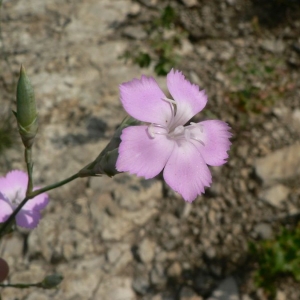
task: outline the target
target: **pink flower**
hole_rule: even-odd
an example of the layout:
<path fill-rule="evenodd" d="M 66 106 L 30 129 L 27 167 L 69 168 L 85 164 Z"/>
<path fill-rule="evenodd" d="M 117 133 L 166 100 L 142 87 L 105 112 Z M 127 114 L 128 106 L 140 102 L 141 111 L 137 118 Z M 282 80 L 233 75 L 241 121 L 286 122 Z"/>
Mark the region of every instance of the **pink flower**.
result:
<path fill-rule="evenodd" d="M 24 171 L 14 170 L 7 173 L 6 177 L 0 177 L 0 223 L 5 222 L 12 213 L 15 208 L 20 204 L 25 197 L 27 186 L 28 180 L 28 176 Z M 16 216 L 16 224 L 22 227 L 31 229 L 36 227 L 41 217 L 40 211 L 46 207 L 48 203 L 48 196 L 46 193 L 42 193 L 27 202 Z"/>
<path fill-rule="evenodd" d="M 200 91 L 198 86 L 187 81 L 181 72 L 172 70 L 167 76 L 167 86 L 174 100 L 167 98 L 158 85 L 154 78 L 142 76 L 140 80 L 136 79 L 120 85 L 121 101 L 128 114 L 137 119 L 146 123 L 145 125 L 129 127 L 124 129 L 121 136 L 121 143 L 119 149 L 119 155 L 116 165 L 117 170 L 121 172 L 128 172 L 139 176 L 143 176 L 147 179 L 155 177 L 163 170 L 163 176 L 167 184 L 187 201 L 191 202 L 204 191 L 205 186 L 209 187 L 212 181 L 210 171 L 207 165 L 219 166 L 225 163 L 228 156 L 227 152 L 231 144 L 229 140 L 231 136 L 230 127 L 224 122 L 217 120 L 210 120 L 197 123 L 192 122 L 188 125 L 184 126 L 190 119 L 204 108 L 207 102 L 207 97 L 204 91 Z"/>

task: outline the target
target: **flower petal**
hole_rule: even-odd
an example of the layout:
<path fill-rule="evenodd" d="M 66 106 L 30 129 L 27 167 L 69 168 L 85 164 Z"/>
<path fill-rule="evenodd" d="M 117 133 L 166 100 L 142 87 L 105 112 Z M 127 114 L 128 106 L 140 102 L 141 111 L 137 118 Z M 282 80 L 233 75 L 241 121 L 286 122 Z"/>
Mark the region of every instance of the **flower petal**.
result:
<path fill-rule="evenodd" d="M 208 165 L 215 166 L 219 166 L 225 163 L 228 156 L 227 150 L 229 150 L 231 143 L 229 139 L 233 135 L 229 132 L 230 128 L 227 123 L 219 120 L 210 120 L 204 121 L 199 123 L 203 128 L 202 140 L 205 146 L 199 143 L 197 147 L 199 150 L 203 158 Z"/>
<path fill-rule="evenodd" d="M 16 223 L 18 226 L 26 228 L 31 229 L 35 228 L 38 224 L 41 217 L 39 212 L 37 211 L 30 211 L 22 209 L 16 216 Z"/>
<path fill-rule="evenodd" d="M 25 172 L 17 170 L 13 170 L 6 174 L 6 177 L 1 177 L 0 180 L 0 192 L 4 194 L 8 199 L 12 199 L 16 196 L 15 195 L 17 191 L 19 195 L 22 199 L 25 198 L 26 190 L 27 188 L 28 176 Z"/>
<path fill-rule="evenodd" d="M 195 115 L 201 111 L 205 106 L 207 102 L 207 98 L 206 94 L 204 90 L 200 91 L 198 86 L 189 82 L 181 72 L 177 70 L 172 69 L 167 76 L 167 85 L 170 93 L 177 104 L 177 112 L 175 117 L 176 121 L 176 125 L 183 125 Z"/>
<path fill-rule="evenodd" d="M 48 195 L 45 193 L 43 193 L 37 196 L 32 199 L 31 199 L 24 205 L 24 209 L 29 210 L 34 210 L 38 211 L 43 209 L 48 205 L 49 201 Z M 37 188 L 34 188 L 34 190 L 37 190 Z"/>
<path fill-rule="evenodd" d="M 0 194 L 0 223 L 2 223 L 6 221 L 11 214 L 12 214 L 13 210 L 10 204 L 1 192 Z"/>
<path fill-rule="evenodd" d="M 197 148 L 193 144 L 189 142 L 183 142 L 175 147 L 167 163 L 163 173 L 166 183 L 174 190 L 180 194 L 186 201 L 191 202 L 199 195 L 205 191 L 204 188 L 206 186 L 210 186 L 211 182 L 211 173 Z"/>
<path fill-rule="evenodd" d="M 161 124 L 162 125 L 168 123 L 172 116 L 172 113 L 170 105 L 167 101 L 161 100 L 166 97 L 158 85 L 154 78 L 150 77 L 142 76 L 140 80 L 138 79 L 134 79 L 131 81 L 121 84 L 120 87 L 121 103 L 122 101 L 123 106 L 127 113 L 138 120 L 145 122 Z"/>
<path fill-rule="evenodd" d="M 154 138 L 150 137 L 148 133 L 148 126 L 133 126 L 124 129 L 121 136 L 122 141 L 119 147 L 119 156 L 116 165 L 117 170 L 123 172 L 128 172 L 139 176 L 143 176 L 147 179 L 152 178 L 160 173 L 164 167 L 174 147 L 175 143 L 172 141 L 167 139 L 165 135 L 160 135 L 156 134 Z"/>

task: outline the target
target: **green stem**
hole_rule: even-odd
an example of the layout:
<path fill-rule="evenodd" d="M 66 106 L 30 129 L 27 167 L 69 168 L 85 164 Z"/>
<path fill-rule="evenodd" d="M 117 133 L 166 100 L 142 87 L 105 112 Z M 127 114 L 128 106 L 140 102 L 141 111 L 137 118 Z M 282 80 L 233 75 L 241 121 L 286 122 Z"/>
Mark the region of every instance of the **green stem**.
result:
<path fill-rule="evenodd" d="M 28 195 L 27 195 L 13 212 L 8 219 L 4 222 L 2 227 L 0 229 L 0 238 L 2 234 L 4 231 L 5 233 L 6 228 L 12 224 L 15 218 L 18 213 L 27 202 L 29 200 L 37 196 L 38 195 L 53 189 L 64 185 L 80 177 L 79 173 L 77 173 L 61 181 L 37 190 L 33 191 Z"/>
<path fill-rule="evenodd" d="M 32 193 L 33 187 L 32 171 L 33 171 L 32 155 L 31 148 L 25 148 L 25 160 L 27 167 L 28 179 L 28 183 L 27 187 L 26 196 L 28 196 Z"/>
<path fill-rule="evenodd" d="M 80 177 L 81 177 L 79 173 L 77 173 L 61 181 L 45 187 L 34 191 L 30 194 L 30 199 L 35 197 L 40 194 L 48 191 L 62 186 Z"/>
<path fill-rule="evenodd" d="M 41 285 L 41 283 L 27 284 L 23 284 L 19 283 L 17 284 L 0 284 L 0 287 L 4 288 L 9 287 L 15 288 L 24 289 L 32 287 L 40 287 Z"/>

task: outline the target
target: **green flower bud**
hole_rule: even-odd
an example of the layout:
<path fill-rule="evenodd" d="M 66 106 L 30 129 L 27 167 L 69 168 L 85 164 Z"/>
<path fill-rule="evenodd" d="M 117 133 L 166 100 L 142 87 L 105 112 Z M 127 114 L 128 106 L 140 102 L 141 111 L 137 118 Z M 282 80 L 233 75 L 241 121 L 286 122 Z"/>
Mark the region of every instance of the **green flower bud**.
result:
<path fill-rule="evenodd" d="M 113 150 L 105 152 L 97 162 L 94 168 L 93 169 L 96 174 L 105 174 L 111 177 L 119 173 L 121 173 L 116 170 L 116 162 L 118 158 L 118 148 L 116 148 Z"/>
<path fill-rule="evenodd" d="M 59 274 L 54 274 L 46 276 L 43 280 L 39 285 L 39 287 L 46 289 L 51 289 L 56 287 L 62 282 L 63 278 L 63 276 Z"/>
<path fill-rule="evenodd" d="M 123 129 L 130 126 L 135 126 L 140 124 L 140 122 L 132 117 L 128 116 L 123 121 L 114 134 L 112 138 L 105 148 L 101 152 L 97 158 L 91 163 L 81 170 L 79 173 L 82 177 L 89 176 L 96 176 L 101 174 L 105 174 L 111 177 L 119 173 L 116 169 L 116 162 L 118 158 L 118 148 L 121 141 L 120 137 Z"/>
<path fill-rule="evenodd" d="M 23 66 L 21 66 L 19 78 L 17 86 L 17 91 L 16 95 L 17 101 L 17 112 L 14 113 L 17 119 L 19 130 L 23 143 L 26 148 L 31 148 L 36 134 L 38 129 L 38 117 L 34 93 L 34 90 L 29 79 L 26 74 L 25 70 Z"/>

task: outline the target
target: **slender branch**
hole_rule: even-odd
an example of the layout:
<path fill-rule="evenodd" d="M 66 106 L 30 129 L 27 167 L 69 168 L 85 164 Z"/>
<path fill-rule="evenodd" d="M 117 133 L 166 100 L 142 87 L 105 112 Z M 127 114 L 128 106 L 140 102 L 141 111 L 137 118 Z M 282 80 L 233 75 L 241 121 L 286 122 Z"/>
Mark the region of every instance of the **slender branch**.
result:
<path fill-rule="evenodd" d="M 19 284 L 0 284 L 0 287 L 3 288 L 11 287 L 14 288 L 24 289 L 32 287 L 41 287 L 41 283 L 25 284 L 17 283 Z"/>
<path fill-rule="evenodd" d="M 79 173 L 77 173 L 59 182 L 55 183 L 51 185 L 49 185 L 43 188 L 37 189 L 39 190 L 32 191 L 32 193 L 30 195 L 30 199 L 35 197 L 36 196 L 40 194 L 48 191 L 53 189 L 64 185 L 80 177 Z"/>
<path fill-rule="evenodd" d="M 21 209 L 26 203 L 30 198 L 29 197 L 25 197 L 15 210 L 13 212 L 7 220 L 5 221 L 0 229 L 0 238 L 2 234 L 3 233 L 4 233 L 7 228 L 13 223 L 15 217 Z"/>

